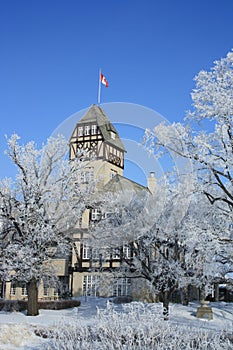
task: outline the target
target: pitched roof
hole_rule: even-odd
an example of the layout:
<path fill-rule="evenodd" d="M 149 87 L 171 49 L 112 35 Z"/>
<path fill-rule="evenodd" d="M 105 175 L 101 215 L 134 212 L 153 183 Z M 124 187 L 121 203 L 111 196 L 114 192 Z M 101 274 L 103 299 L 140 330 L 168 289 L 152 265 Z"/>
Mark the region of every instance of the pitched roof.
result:
<path fill-rule="evenodd" d="M 103 136 L 104 140 L 110 144 L 119 148 L 125 152 L 126 152 L 125 148 L 119 136 L 117 131 L 103 110 L 98 106 L 94 104 L 93 104 L 83 117 L 80 119 L 76 126 L 77 127 L 81 124 L 85 124 L 94 123 L 98 126 Z M 111 132 L 115 133 L 115 138 L 112 138 Z"/>
<path fill-rule="evenodd" d="M 132 190 L 136 192 L 146 191 L 150 192 L 148 188 L 133 181 L 125 177 L 118 174 L 117 174 L 103 187 L 103 191 L 110 192 L 117 192 L 121 191 L 123 192 L 127 190 Z"/>

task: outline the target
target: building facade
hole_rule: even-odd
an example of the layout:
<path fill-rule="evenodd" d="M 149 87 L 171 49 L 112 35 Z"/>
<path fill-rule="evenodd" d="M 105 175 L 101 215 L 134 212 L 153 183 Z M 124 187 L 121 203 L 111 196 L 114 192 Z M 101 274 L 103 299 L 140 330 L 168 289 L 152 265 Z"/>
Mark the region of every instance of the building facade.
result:
<path fill-rule="evenodd" d="M 140 281 L 135 282 L 124 276 L 113 276 L 112 271 L 121 265 L 121 255 L 119 252 L 110 251 L 95 249 L 89 246 L 89 228 L 99 220 L 101 214 L 97 208 L 90 206 L 84 212 L 76 227 L 72 230 L 73 244 L 72 251 L 68 257 L 57 257 L 53 262 L 60 282 L 58 286 L 52 286 L 47 283 L 42 281 L 39 287 L 39 299 L 46 300 L 56 299 L 67 296 L 79 297 L 84 295 L 101 296 L 129 296 L 138 297 L 138 293 Z M 70 138 L 69 145 L 69 156 L 70 162 L 84 153 L 86 158 L 83 170 L 78 181 L 84 186 L 90 181 L 95 183 L 96 194 L 101 191 L 123 191 L 129 189 L 136 191 L 149 191 L 154 192 L 156 188 L 156 180 L 152 172 L 148 180 L 148 187 L 145 187 L 135 182 L 128 179 L 123 176 L 124 164 L 124 157 L 126 150 L 117 131 L 103 110 L 98 106 L 92 105 L 86 113 L 77 123 Z M 0 284 L 1 297 L 12 300 L 23 299 L 27 299 L 27 294 L 26 283 L 9 282 Z M 131 257 L 131 253 L 130 246 L 123 242 L 120 248 L 126 257 Z"/>
<path fill-rule="evenodd" d="M 130 189 L 136 192 L 141 191 L 154 191 L 156 187 L 156 180 L 153 172 L 148 180 L 148 188 L 128 179 L 123 176 L 124 162 L 124 155 L 126 151 L 118 133 L 106 114 L 99 106 L 92 105 L 88 111 L 78 122 L 74 130 L 70 139 L 70 159 L 72 160 L 84 150 L 88 155 L 88 160 L 81 179 L 82 184 L 91 180 L 95 180 L 97 192 L 115 192 Z M 114 276 L 113 271 L 119 267 L 121 263 L 121 254 L 112 250 L 108 250 L 103 247 L 101 251 L 89 246 L 88 232 L 89 228 L 99 220 L 101 214 L 97 208 L 92 207 L 85 210 L 79 225 L 73 234 L 74 242 L 70 272 L 70 288 L 72 296 L 77 297 L 84 295 L 101 296 L 129 296 L 136 297 L 139 281 L 136 282 L 124 276 Z M 126 257 L 131 258 L 131 253 L 130 246 L 123 242 L 120 248 Z"/>

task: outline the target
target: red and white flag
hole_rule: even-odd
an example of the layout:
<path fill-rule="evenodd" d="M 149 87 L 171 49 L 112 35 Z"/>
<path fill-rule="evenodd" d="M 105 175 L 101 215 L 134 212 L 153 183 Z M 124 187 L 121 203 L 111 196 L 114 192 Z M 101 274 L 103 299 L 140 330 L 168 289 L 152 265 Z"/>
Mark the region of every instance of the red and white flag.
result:
<path fill-rule="evenodd" d="M 108 82 L 104 75 L 101 73 L 100 76 L 100 80 L 103 85 L 105 85 L 105 87 L 108 87 Z"/>

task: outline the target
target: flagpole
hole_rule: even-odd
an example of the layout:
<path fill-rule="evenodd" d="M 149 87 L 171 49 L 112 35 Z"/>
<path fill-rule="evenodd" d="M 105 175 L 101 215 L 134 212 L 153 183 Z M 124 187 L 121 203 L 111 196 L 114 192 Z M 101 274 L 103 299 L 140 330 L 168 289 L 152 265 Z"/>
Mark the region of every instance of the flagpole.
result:
<path fill-rule="evenodd" d="M 100 105 L 100 101 L 101 89 L 101 67 L 99 70 L 99 78 L 98 93 L 98 105 Z"/>

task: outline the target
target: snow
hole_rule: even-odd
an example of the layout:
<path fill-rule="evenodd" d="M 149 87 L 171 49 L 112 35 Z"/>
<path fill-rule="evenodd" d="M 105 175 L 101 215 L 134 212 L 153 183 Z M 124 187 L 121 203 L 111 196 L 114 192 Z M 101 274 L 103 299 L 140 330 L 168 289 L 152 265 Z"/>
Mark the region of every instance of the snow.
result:
<path fill-rule="evenodd" d="M 109 307 L 108 299 L 102 298 L 94 298 L 88 297 L 87 300 L 81 297 L 81 305 L 77 308 L 62 310 L 40 310 L 40 315 L 34 317 L 28 316 L 22 312 L 0 312 L 0 350 L 36 350 L 45 349 L 48 344 L 49 340 L 35 335 L 35 329 L 46 329 L 55 328 L 60 324 L 65 324 L 71 322 L 76 322 L 80 325 L 94 325 L 98 320 L 97 316 L 98 310 L 103 310 Z M 195 315 L 197 307 L 201 305 L 197 303 L 190 303 L 187 307 L 180 304 L 171 304 L 170 311 L 170 323 L 174 325 L 192 327 L 199 329 L 210 330 L 216 332 L 223 331 L 232 334 L 233 318 L 233 303 L 218 302 L 209 304 L 212 308 L 214 317 L 211 321 L 203 319 L 197 319 Z M 160 303 L 147 305 L 160 313 L 162 308 Z M 117 312 L 126 312 L 127 308 L 114 304 L 113 307 Z M 126 305 L 131 305 L 140 306 L 140 303 L 134 302 Z"/>

